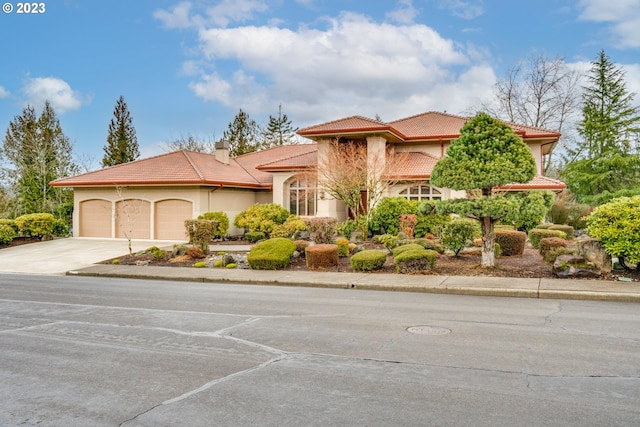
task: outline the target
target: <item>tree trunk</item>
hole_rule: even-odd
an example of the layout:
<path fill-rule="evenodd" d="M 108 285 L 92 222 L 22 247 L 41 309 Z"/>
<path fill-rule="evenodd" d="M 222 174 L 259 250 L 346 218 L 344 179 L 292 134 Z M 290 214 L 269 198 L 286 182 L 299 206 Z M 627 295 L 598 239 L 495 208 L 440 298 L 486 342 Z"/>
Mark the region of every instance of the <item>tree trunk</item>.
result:
<path fill-rule="evenodd" d="M 482 230 L 482 257 L 481 266 L 489 268 L 495 267 L 495 246 L 494 225 L 494 221 L 489 217 L 483 217 L 481 222 Z"/>

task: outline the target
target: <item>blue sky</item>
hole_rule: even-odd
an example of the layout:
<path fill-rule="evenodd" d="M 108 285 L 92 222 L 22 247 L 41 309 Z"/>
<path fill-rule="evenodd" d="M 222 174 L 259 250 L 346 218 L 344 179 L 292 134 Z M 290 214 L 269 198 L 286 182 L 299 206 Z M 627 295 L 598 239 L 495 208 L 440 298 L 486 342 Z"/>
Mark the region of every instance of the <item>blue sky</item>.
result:
<path fill-rule="evenodd" d="M 186 0 L 47 0 L 43 14 L 16 14 L 18 2 L 9 1 L 14 11 L 0 14 L 0 33 L 3 43 L 0 71 L 0 130 L 4 133 L 10 121 L 28 104 L 39 110 L 48 98 L 57 112 L 66 135 L 73 141 L 75 154 L 96 168 L 101 161 L 108 127 L 117 98 L 124 95 L 132 115 L 143 157 L 163 152 L 162 143 L 187 134 L 220 138 L 240 107 L 259 123 L 266 123 L 270 114 L 276 115 L 279 103 L 297 128 L 352 115 L 361 115 L 391 120 L 431 110 L 462 113 L 490 98 L 494 81 L 517 62 L 536 53 L 563 57 L 570 66 L 585 69 L 602 49 L 625 70 L 628 89 L 640 93 L 640 5 L 637 0 L 413 0 L 384 1 L 356 0 Z"/>

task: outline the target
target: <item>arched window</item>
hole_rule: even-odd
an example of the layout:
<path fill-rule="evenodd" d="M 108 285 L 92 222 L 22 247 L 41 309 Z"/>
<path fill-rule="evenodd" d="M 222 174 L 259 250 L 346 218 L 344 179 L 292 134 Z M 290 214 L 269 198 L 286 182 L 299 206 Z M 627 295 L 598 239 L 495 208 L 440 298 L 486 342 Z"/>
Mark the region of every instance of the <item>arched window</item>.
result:
<path fill-rule="evenodd" d="M 415 201 L 430 200 L 442 200 L 442 195 L 440 191 L 428 184 L 422 184 L 408 187 L 403 190 L 399 192 L 399 196 L 404 197 L 409 200 Z"/>
<path fill-rule="evenodd" d="M 289 211 L 293 214 L 301 216 L 314 216 L 316 213 L 316 184 L 314 180 L 303 178 L 295 178 L 289 182 Z"/>

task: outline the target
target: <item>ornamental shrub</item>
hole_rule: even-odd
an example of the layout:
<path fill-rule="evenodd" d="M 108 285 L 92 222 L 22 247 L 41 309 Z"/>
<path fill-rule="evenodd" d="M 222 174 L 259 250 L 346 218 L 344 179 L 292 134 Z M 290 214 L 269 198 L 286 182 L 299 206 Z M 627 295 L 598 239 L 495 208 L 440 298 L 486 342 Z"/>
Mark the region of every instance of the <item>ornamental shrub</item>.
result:
<path fill-rule="evenodd" d="M 230 263 L 226 265 L 225 268 L 229 269 L 233 269 L 237 268 L 237 264 L 233 263 Z"/>
<path fill-rule="evenodd" d="M 249 231 L 244 234 L 244 238 L 249 241 L 253 243 L 266 239 L 266 235 L 264 232 L 260 231 Z"/>
<path fill-rule="evenodd" d="M 440 244 L 433 240 L 424 238 L 418 238 L 413 240 L 413 244 L 414 243 L 421 245 L 424 249 L 434 250 L 440 254 L 444 254 L 444 248 Z"/>
<path fill-rule="evenodd" d="M 305 252 L 305 250 L 309 245 L 310 247 L 310 242 L 305 240 L 295 240 L 294 243 L 296 246 L 296 250 L 300 255 L 304 256 Z"/>
<path fill-rule="evenodd" d="M 251 250 L 248 255 L 247 260 L 250 267 L 257 270 L 273 270 L 287 267 L 296 248 L 296 244 L 291 240 L 284 238 L 273 238 L 257 243 Z"/>
<path fill-rule="evenodd" d="M 551 224 L 548 229 L 551 230 L 558 230 L 563 232 L 566 234 L 566 238 L 569 240 L 573 239 L 574 235 L 574 229 L 572 226 L 568 225 L 556 224 Z"/>
<path fill-rule="evenodd" d="M 45 238 L 53 236 L 54 230 L 55 218 L 52 214 L 46 213 L 34 213 L 20 216 L 15 219 L 15 223 L 21 235 L 28 237 L 34 237 Z"/>
<path fill-rule="evenodd" d="M 392 254 L 394 258 L 398 255 L 404 252 L 414 250 L 412 251 L 418 250 L 422 250 L 425 248 L 424 247 L 416 243 L 409 243 L 407 244 L 401 245 L 397 247 L 393 250 Z"/>
<path fill-rule="evenodd" d="M 442 230 L 441 240 L 444 247 L 452 251 L 457 256 L 464 247 L 475 238 L 481 236 L 481 230 L 478 221 L 467 218 L 453 218 Z"/>
<path fill-rule="evenodd" d="M 369 271 L 376 270 L 382 268 L 386 260 L 387 254 L 384 250 L 377 250 L 364 250 L 357 253 L 352 256 L 350 260 L 351 265 L 354 270 L 359 271 Z"/>
<path fill-rule="evenodd" d="M 205 257 L 205 253 L 199 247 L 195 246 L 192 246 L 187 249 L 186 255 L 188 256 L 192 259 L 200 259 Z"/>
<path fill-rule="evenodd" d="M 338 256 L 341 257 L 345 257 L 349 255 L 349 242 L 346 238 L 341 238 L 336 240 L 336 244 L 338 248 Z"/>
<path fill-rule="evenodd" d="M 332 217 L 314 217 L 305 219 L 305 223 L 310 234 L 311 241 L 321 244 L 327 244 L 332 242 L 337 233 L 337 219 Z"/>
<path fill-rule="evenodd" d="M 410 201 L 403 197 L 385 197 L 380 200 L 371 213 L 370 220 L 370 228 L 375 233 L 398 234 L 400 230 L 400 216 L 404 214 L 418 214 L 418 203 Z"/>
<path fill-rule="evenodd" d="M 627 257 L 630 263 L 640 263 L 640 196 L 617 198 L 608 203 L 597 207 L 587 218 L 587 230 L 589 235 L 600 240 L 607 252 L 614 256 L 619 257 L 623 256 Z"/>
<path fill-rule="evenodd" d="M 291 239 L 295 239 L 299 237 L 300 232 L 307 230 L 307 225 L 303 219 L 294 215 L 292 215 L 287 218 L 285 222 L 274 227 L 271 233 L 270 237 L 283 237 Z"/>
<path fill-rule="evenodd" d="M 564 232 L 558 230 L 540 229 L 531 229 L 528 234 L 529 240 L 532 246 L 537 249 L 539 248 L 539 243 L 541 239 L 549 237 L 557 237 L 563 239 L 567 238 Z"/>
<path fill-rule="evenodd" d="M 449 215 L 430 214 L 428 215 L 423 214 L 419 214 L 414 232 L 414 237 L 422 237 L 430 234 L 437 237 L 440 237 L 443 228 L 451 219 Z"/>
<path fill-rule="evenodd" d="M 575 250 L 569 248 L 563 247 L 560 247 L 549 250 L 545 255 L 544 258 L 545 263 L 553 264 L 556 260 L 558 256 L 565 255 L 575 255 Z"/>
<path fill-rule="evenodd" d="M 199 220 L 206 220 L 215 221 L 217 224 L 213 231 L 213 239 L 221 239 L 227 236 L 228 231 L 229 227 L 229 218 L 225 212 L 218 211 L 216 212 L 206 212 L 198 217 Z"/>
<path fill-rule="evenodd" d="M 396 271 L 403 274 L 410 273 L 420 272 L 425 270 L 434 268 L 439 255 L 436 251 L 420 248 L 422 249 L 416 249 L 404 251 L 393 257 L 396 268 Z"/>
<path fill-rule="evenodd" d="M 400 231 L 406 234 L 411 240 L 414 236 L 414 231 L 417 224 L 417 214 L 401 214 L 399 218 Z"/>
<path fill-rule="evenodd" d="M 495 242 L 499 244 L 501 249 L 501 254 L 505 256 L 518 256 L 523 254 L 526 245 L 527 235 L 525 232 L 507 229 L 498 229 L 494 231 Z"/>
<path fill-rule="evenodd" d="M 201 261 L 194 263 L 193 267 L 198 268 L 202 268 L 206 267 L 206 262 L 202 261 Z"/>
<path fill-rule="evenodd" d="M 185 223 L 186 233 L 189 238 L 189 242 L 198 247 L 202 250 L 204 254 L 208 253 L 209 245 L 219 227 L 217 221 L 213 220 L 195 219 L 197 220 L 186 220 Z"/>
<path fill-rule="evenodd" d="M 5 244 L 7 244 L 17 237 L 17 233 L 15 229 L 11 226 L 6 224 L 0 224 L 0 243 Z"/>
<path fill-rule="evenodd" d="M 399 241 L 399 237 L 389 234 L 384 234 L 382 235 L 376 236 L 375 240 L 384 245 L 387 250 L 391 253 L 393 249 L 397 246 Z"/>
<path fill-rule="evenodd" d="M 276 225 L 283 224 L 291 214 L 283 207 L 275 203 L 261 204 L 258 203 L 251 206 L 237 215 L 234 220 L 234 225 L 239 228 L 247 228 L 250 232 L 257 231 L 261 231 L 268 237 Z"/>
<path fill-rule="evenodd" d="M 352 233 L 358 229 L 358 223 L 354 220 L 348 219 L 343 222 L 337 224 L 336 230 L 337 234 L 344 236 L 347 240 L 351 239 Z"/>
<path fill-rule="evenodd" d="M 539 242 L 539 252 L 542 257 L 546 259 L 546 255 L 552 250 L 560 248 L 565 248 L 567 245 L 567 241 L 564 239 L 556 237 L 548 237 L 542 238 Z"/>
<path fill-rule="evenodd" d="M 180 245 L 174 244 L 172 252 L 172 256 L 174 257 L 181 256 L 187 254 L 188 248 L 186 245 Z"/>
<path fill-rule="evenodd" d="M 305 250 L 305 255 L 307 268 L 314 270 L 320 270 L 332 268 L 338 266 L 339 262 L 338 249 L 338 245 L 332 244 L 316 244 L 316 245 L 307 247 Z"/>

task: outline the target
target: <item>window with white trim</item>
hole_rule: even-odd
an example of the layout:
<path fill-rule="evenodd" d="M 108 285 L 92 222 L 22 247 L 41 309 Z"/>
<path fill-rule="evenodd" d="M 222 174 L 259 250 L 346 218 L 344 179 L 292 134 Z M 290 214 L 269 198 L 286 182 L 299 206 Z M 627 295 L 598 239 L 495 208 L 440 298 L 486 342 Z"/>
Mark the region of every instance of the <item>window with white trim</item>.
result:
<path fill-rule="evenodd" d="M 300 216 L 314 216 L 316 213 L 316 186 L 315 181 L 304 178 L 300 179 L 296 178 L 289 182 L 289 211 L 293 214 Z"/>
<path fill-rule="evenodd" d="M 398 193 L 398 195 L 412 201 L 433 200 L 442 200 L 442 195 L 440 191 L 434 187 L 428 184 L 417 185 L 408 187 Z"/>

